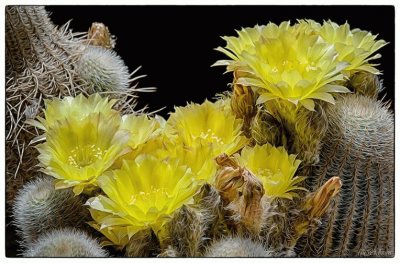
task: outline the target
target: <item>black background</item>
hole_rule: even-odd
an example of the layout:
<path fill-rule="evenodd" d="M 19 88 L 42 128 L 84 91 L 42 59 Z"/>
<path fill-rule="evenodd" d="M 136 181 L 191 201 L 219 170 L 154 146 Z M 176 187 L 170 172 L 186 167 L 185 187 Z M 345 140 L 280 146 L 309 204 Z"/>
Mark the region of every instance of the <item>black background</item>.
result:
<path fill-rule="evenodd" d="M 370 31 L 390 43 L 379 51 L 383 56 L 376 61 L 381 64 L 378 68 L 383 72 L 385 90 L 382 95 L 386 94 L 386 99 L 394 100 L 394 6 L 388 6 L 47 6 L 46 9 L 52 13 L 51 18 L 55 24 L 61 25 L 72 19 L 70 26 L 75 32 L 87 31 L 92 22 L 101 22 L 108 26 L 111 33 L 117 37 L 117 43 L 115 50 L 123 59 L 131 71 L 142 65 L 139 74 L 147 74 L 146 78 L 140 80 L 140 87 L 157 87 L 157 92 L 153 93 L 141 94 L 139 107 L 148 104 L 150 110 L 155 110 L 167 106 L 160 114 L 166 117 L 168 112 L 172 111 L 174 105 L 181 106 L 186 105 L 186 101 L 202 102 L 205 98 L 212 99 L 216 93 L 228 89 L 227 85 L 232 79 L 231 73 L 223 75 L 225 67 L 210 67 L 217 59 L 225 59 L 225 55 L 212 49 L 221 46 L 225 46 L 225 41 L 219 37 L 224 35 L 237 36 L 234 30 L 243 27 L 252 27 L 257 24 L 265 24 L 269 22 L 279 23 L 286 20 L 291 20 L 293 24 L 297 19 L 307 18 L 322 22 L 329 19 L 337 23 L 341 24 L 347 21 L 351 27 Z"/>

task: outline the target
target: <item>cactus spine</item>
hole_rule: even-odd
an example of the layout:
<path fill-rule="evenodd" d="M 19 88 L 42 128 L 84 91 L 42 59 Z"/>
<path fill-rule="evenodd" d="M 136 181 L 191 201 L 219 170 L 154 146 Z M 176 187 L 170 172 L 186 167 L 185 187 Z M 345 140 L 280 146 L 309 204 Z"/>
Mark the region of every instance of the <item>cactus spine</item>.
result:
<path fill-rule="evenodd" d="M 107 257 L 108 253 L 100 247 L 96 240 L 93 239 L 83 232 L 73 229 L 64 229 L 54 230 L 43 235 L 28 249 L 23 254 L 24 257 Z"/>
<path fill-rule="evenodd" d="M 70 189 L 54 190 L 53 178 L 49 177 L 44 177 L 28 182 L 24 186 L 19 192 L 16 198 L 13 208 L 14 223 L 22 240 L 21 244 L 25 247 L 28 246 L 38 239 L 39 236 L 53 229 L 57 229 L 63 227 L 81 227 L 85 226 L 85 222 L 89 220 L 89 213 L 83 206 L 83 201 L 81 197 L 75 196 Z"/>
<path fill-rule="evenodd" d="M 321 161 L 307 181 L 307 188 L 313 191 L 329 178 L 337 175 L 341 180 L 343 185 L 332 211 L 322 219 L 320 226 L 300 241 L 296 249 L 302 256 L 393 256 L 393 237 L 394 225 L 393 220 L 394 153 L 393 138 L 394 134 L 393 115 L 388 109 L 388 105 L 370 98 L 352 94 L 338 99 L 335 105 L 328 107 L 327 114 L 331 124 L 324 139 L 321 154 Z"/>

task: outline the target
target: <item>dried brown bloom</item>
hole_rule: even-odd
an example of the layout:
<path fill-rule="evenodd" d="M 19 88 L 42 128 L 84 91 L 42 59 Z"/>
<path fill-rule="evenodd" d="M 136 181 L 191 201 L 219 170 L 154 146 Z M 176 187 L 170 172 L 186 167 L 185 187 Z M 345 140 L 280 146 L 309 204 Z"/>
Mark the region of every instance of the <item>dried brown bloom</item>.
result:
<path fill-rule="evenodd" d="M 106 48 L 112 49 L 114 48 L 116 43 L 115 42 L 114 36 L 110 34 L 108 27 L 106 26 L 102 23 L 97 22 L 93 22 L 91 27 L 89 28 L 87 37 L 89 45 L 100 46 Z"/>

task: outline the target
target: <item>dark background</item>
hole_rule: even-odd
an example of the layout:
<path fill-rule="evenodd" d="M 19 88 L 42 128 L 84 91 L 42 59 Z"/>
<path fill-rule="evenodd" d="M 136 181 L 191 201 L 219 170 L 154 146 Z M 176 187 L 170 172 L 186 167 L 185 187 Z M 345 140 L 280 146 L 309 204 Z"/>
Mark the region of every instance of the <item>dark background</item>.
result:
<path fill-rule="evenodd" d="M 167 106 L 160 114 L 166 117 L 168 112 L 172 111 L 174 105 L 179 106 L 186 105 L 187 100 L 201 103 L 206 98 L 211 99 L 217 92 L 221 92 L 227 89 L 227 85 L 232 79 L 232 74 L 224 74 L 225 67 L 209 67 L 219 59 L 226 59 L 225 55 L 212 49 L 221 46 L 225 46 L 225 41 L 219 37 L 224 35 L 237 36 L 234 30 L 243 27 L 252 27 L 257 24 L 265 24 L 269 22 L 279 23 L 286 20 L 291 20 L 293 24 L 297 19 L 307 18 L 322 22 L 329 19 L 340 24 L 348 22 L 352 28 L 359 28 L 370 32 L 391 43 L 381 49 L 382 58 L 377 60 L 381 65 L 378 67 L 383 73 L 386 98 L 394 100 L 394 6 L 388 6 L 47 6 L 47 10 L 52 13 L 51 18 L 55 24 L 61 25 L 72 19 L 70 26 L 75 32 L 87 31 L 92 22 L 101 22 L 108 26 L 111 33 L 117 37 L 117 42 L 115 50 L 123 59 L 131 71 L 142 65 L 138 74 L 144 74 L 148 76 L 140 80 L 140 87 L 157 87 L 157 92 L 153 93 L 141 94 L 139 107 L 148 104 L 151 111 Z"/>

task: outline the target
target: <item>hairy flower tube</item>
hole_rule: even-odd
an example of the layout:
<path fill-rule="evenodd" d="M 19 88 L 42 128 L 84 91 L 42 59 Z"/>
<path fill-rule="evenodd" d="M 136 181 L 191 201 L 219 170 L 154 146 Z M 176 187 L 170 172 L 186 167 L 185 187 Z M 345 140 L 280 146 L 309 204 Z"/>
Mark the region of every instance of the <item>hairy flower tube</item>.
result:
<path fill-rule="evenodd" d="M 277 148 L 267 143 L 261 146 L 257 145 L 254 148 L 248 147 L 243 148 L 240 155 L 236 153 L 235 157 L 239 164 L 245 167 L 249 170 L 261 180 L 263 184 L 265 192 L 265 195 L 271 198 L 284 198 L 291 199 L 298 196 L 295 190 L 306 190 L 302 187 L 297 186 L 297 184 L 306 178 L 295 176 L 296 171 L 301 161 L 296 159 L 296 155 L 289 155 L 283 147 L 279 147 Z"/>
<path fill-rule="evenodd" d="M 333 45 L 326 42 L 320 36 L 301 32 L 290 26 L 288 22 L 284 22 L 279 26 L 271 23 L 263 27 L 256 26 L 257 30 L 243 29 L 237 38 L 227 38 L 227 48 L 217 48 L 233 60 L 219 62 L 215 65 L 228 65 L 228 71 L 234 71 L 239 76 L 236 83 L 255 88 L 259 94 L 258 103 L 279 99 L 290 102 L 296 105 L 300 104 L 310 110 L 314 110 L 314 99 L 335 103 L 331 93 L 340 92 L 348 92 L 347 88 L 333 83 L 343 80 L 345 76 L 340 72 L 347 67 L 347 62 L 341 62 L 337 59 L 338 55 Z M 259 33 L 258 41 L 253 41 L 255 32 Z M 238 48 L 238 43 L 246 43 Z M 253 37 L 244 37 L 251 34 Z"/>
<path fill-rule="evenodd" d="M 242 120 L 235 118 L 234 114 L 230 111 L 221 103 L 212 103 L 207 100 L 204 103 L 200 104 L 191 103 L 184 107 L 176 107 L 175 112 L 171 114 L 167 122 L 168 129 L 170 130 L 170 134 L 176 136 L 176 141 L 185 146 L 194 147 L 200 144 L 208 145 L 213 148 L 213 158 L 222 153 L 230 155 L 236 152 L 244 146 L 247 142 L 247 140 L 241 133 Z"/>
<path fill-rule="evenodd" d="M 37 146 L 36 147 L 40 153 L 38 158 L 42 167 L 43 172 L 56 178 L 55 188 L 64 188 L 73 187 L 74 194 L 80 194 L 86 186 L 95 186 L 97 177 L 109 169 L 118 157 L 130 151 L 130 148 L 126 146 L 129 137 L 129 133 L 119 129 L 120 123 L 120 116 L 116 115 L 108 116 L 101 113 L 91 113 L 85 119 L 69 118 L 63 121 L 59 121 L 46 132 L 46 142 Z"/>
<path fill-rule="evenodd" d="M 94 221 L 90 224 L 102 233 L 111 241 L 110 245 L 115 245 L 123 247 L 127 244 L 132 236 L 141 230 L 151 228 L 156 234 L 161 241 L 163 238 L 164 226 L 168 221 L 173 213 L 184 205 L 193 202 L 192 198 L 198 190 L 201 185 L 187 166 L 182 165 L 178 159 L 161 160 L 153 156 L 144 154 L 139 156 L 134 160 L 124 160 L 121 170 L 115 170 L 99 177 L 97 182 L 106 195 L 101 195 L 89 199 L 87 203 L 90 207 L 90 211 Z"/>
<path fill-rule="evenodd" d="M 383 40 L 376 40 L 377 35 L 372 35 L 371 32 L 361 30 L 357 28 L 351 30 L 349 25 L 347 22 L 343 25 L 339 25 L 331 21 L 325 21 L 322 25 L 312 20 L 300 20 L 298 27 L 302 30 L 308 30 L 310 34 L 319 34 L 327 43 L 334 44 L 336 50 L 338 54 L 338 60 L 349 63 L 345 70 L 346 73 L 351 73 L 359 71 L 366 71 L 375 74 L 379 74 L 379 70 L 375 68 L 376 64 L 371 64 L 370 61 L 381 57 L 380 53 L 373 55 L 374 53 L 387 44 L 387 42 Z"/>
<path fill-rule="evenodd" d="M 34 120 L 29 121 L 35 126 L 46 131 L 52 126 L 58 122 L 66 119 L 70 120 L 73 118 L 77 120 L 81 120 L 93 113 L 101 113 L 107 116 L 119 114 L 117 111 L 112 109 L 113 105 L 115 104 L 116 100 L 109 100 L 108 97 L 102 97 L 97 93 L 87 96 L 86 98 L 83 94 L 80 94 L 75 97 L 64 97 L 63 99 L 55 98 L 51 100 L 45 100 L 44 118 L 37 116 L 38 121 Z"/>

